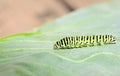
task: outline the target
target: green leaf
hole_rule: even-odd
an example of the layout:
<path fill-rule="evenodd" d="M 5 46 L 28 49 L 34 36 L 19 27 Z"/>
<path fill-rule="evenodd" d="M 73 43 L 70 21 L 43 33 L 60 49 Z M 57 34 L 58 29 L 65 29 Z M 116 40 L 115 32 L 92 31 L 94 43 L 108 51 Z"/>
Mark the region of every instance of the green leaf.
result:
<path fill-rule="evenodd" d="M 50 23 L 45 24 L 45 25 L 38 28 L 29 33 L 27 33 L 17 34 L 1 38 L 0 39 L 0 76 L 120 76 L 120 50 L 119 52 L 120 46 L 120 7 L 119 2 L 111 2 L 107 3 L 104 3 L 91 6 L 78 10 L 68 15 L 58 19 Z M 54 43 L 58 40 L 64 37 L 69 36 L 74 36 L 79 35 L 77 36 L 86 35 L 97 35 L 99 34 L 103 34 L 101 35 L 107 34 L 111 34 L 115 36 L 116 38 L 116 44 L 98 46 L 90 47 L 77 48 L 73 49 L 68 49 L 54 50 L 53 47 Z"/>

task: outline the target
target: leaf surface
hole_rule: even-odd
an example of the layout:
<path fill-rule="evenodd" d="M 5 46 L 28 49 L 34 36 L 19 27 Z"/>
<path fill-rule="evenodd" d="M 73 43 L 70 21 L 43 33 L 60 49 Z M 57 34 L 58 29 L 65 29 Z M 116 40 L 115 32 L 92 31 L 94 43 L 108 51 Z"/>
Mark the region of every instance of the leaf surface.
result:
<path fill-rule="evenodd" d="M 119 52 L 120 46 L 120 7 L 119 3 L 115 2 L 104 3 L 97 5 L 90 6 L 76 11 L 68 15 L 58 19 L 50 23 L 45 24 L 45 25 L 34 30 L 30 33 L 25 33 L 13 35 L 1 38 L 0 39 L 0 76 L 120 76 L 120 50 Z M 116 44 L 98 46 L 90 47 L 77 48 L 73 49 L 68 49 L 54 50 L 53 47 L 54 43 L 58 40 L 64 37 L 69 36 L 94 35 L 98 35 L 100 34 L 110 34 L 115 36 L 116 38 Z"/>

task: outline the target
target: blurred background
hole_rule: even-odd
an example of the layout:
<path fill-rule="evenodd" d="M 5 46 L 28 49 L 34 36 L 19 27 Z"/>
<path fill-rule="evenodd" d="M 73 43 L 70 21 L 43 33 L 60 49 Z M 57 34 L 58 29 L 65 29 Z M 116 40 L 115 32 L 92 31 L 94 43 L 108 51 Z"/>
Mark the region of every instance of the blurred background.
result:
<path fill-rule="evenodd" d="M 40 26 L 45 23 L 48 22 L 49 22 L 67 14 L 71 12 L 81 8 L 86 7 L 93 4 L 98 3 L 109 1 L 111 0 L 0 0 L 0 37 L 5 36 L 11 34 L 13 34 L 23 32 L 29 31 L 36 27 Z"/>

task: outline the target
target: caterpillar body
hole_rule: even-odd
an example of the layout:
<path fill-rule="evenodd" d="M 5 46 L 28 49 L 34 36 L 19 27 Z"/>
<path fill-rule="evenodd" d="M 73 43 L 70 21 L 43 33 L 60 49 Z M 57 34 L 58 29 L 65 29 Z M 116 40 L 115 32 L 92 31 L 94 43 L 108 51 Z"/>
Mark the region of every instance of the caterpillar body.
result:
<path fill-rule="evenodd" d="M 92 46 L 98 45 L 99 46 L 105 44 L 103 45 L 110 44 L 115 44 L 116 42 L 115 41 L 115 37 L 111 35 L 93 35 L 91 36 L 78 36 L 72 37 L 74 36 L 68 37 L 66 37 L 61 39 L 54 44 L 54 49 L 65 49 L 76 48 L 81 47 L 79 48 L 83 47 Z"/>

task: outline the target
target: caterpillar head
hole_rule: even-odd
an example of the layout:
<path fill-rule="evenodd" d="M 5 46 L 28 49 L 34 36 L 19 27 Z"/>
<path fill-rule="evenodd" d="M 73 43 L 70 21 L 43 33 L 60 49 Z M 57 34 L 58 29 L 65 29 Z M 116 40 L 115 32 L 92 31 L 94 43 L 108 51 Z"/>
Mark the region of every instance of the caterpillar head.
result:
<path fill-rule="evenodd" d="M 114 43 L 115 45 L 116 41 L 115 37 L 114 36 L 112 39 L 112 43 Z"/>
<path fill-rule="evenodd" d="M 116 40 L 114 36 L 110 35 L 110 43 L 115 44 L 116 42 Z"/>

